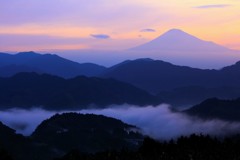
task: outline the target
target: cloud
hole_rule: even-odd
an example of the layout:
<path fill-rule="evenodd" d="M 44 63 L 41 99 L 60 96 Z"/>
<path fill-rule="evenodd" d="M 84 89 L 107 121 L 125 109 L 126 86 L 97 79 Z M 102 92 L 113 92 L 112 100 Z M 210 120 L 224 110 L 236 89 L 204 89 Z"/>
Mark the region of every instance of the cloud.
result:
<path fill-rule="evenodd" d="M 91 34 L 91 37 L 98 39 L 109 39 L 111 37 L 109 35 L 103 34 Z"/>
<path fill-rule="evenodd" d="M 140 32 L 156 32 L 156 30 L 155 29 L 148 28 L 140 30 Z"/>
<path fill-rule="evenodd" d="M 84 110 L 80 112 L 87 113 L 101 114 L 103 115 L 117 118 L 127 123 L 132 124 L 137 126 L 141 129 L 143 134 L 148 135 L 154 138 L 162 140 L 162 139 L 167 140 L 178 137 L 184 135 L 190 135 L 194 133 L 199 134 L 209 134 L 215 136 L 224 136 L 230 134 L 238 133 L 240 127 L 240 123 L 233 123 L 225 121 L 219 120 L 204 120 L 190 117 L 182 113 L 172 112 L 168 105 L 160 105 L 156 107 L 148 106 L 149 107 L 126 106 L 117 106 L 119 107 L 113 106 L 112 108 L 108 108 L 100 110 Z"/>
<path fill-rule="evenodd" d="M 232 6 L 228 4 L 214 4 L 212 5 L 208 5 L 196 6 L 193 8 L 202 9 L 206 9 L 219 8 L 224 8 Z"/>
<path fill-rule="evenodd" d="M 54 115 L 56 113 L 47 111 L 37 108 L 33 108 L 35 109 L 28 110 L 16 109 L 12 109 L 4 111 L 0 111 L 0 116 L 1 114 L 0 121 L 2 122 L 6 125 L 14 129 L 19 133 L 26 135 L 30 135 L 35 129 L 37 125 L 38 125 L 44 120 Z"/>
<path fill-rule="evenodd" d="M 184 135 L 189 135 L 193 133 L 200 134 L 209 134 L 215 136 L 224 136 L 230 134 L 238 133 L 240 129 L 240 123 L 234 122 L 236 123 L 214 119 L 216 120 L 204 120 L 190 117 L 184 114 L 172 111 L 169 105 L 164 104 L 156 107 L 149 106 L 145 107 L 134 106 L 124 105 L 118 106 L 114 105 L 109 108 L 101 109 L 91 109 L 76 111 L 74 112 L 99 114 L 119 119 L 126 123 L 135 125 L 140 128 L 140 130 L 143 134 L 148 135 L 154 138 L 162 140 L 162 139 L 167 140 L 178 137 Z M 25 110 L 19 109 L 13 109 L 6 111 L 0 111 L 0 121 L 9 126 L 17 130 L 17 132 L 26 135 L 30 135 L 39 124 L 44 120 L 50 117 L 56 113 L 52 111 L 47 111 L 40 109 Z M 63 113 L 62 111 L 57 113 Z"/>

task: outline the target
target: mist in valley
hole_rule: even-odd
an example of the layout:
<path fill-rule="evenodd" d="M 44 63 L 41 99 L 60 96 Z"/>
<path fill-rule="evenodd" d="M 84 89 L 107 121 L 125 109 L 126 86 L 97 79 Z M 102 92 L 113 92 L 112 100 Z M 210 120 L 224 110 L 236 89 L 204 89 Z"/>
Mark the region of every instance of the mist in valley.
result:
<path fill-rule="evenodd" d="M 200 134 L 207 134 L 215 136 L 223 136 L 237 133 L 240 129 L 240 123 L 234 122 L 230 122 L 214 119 L 216 120 L 203 120 L 195 117 L 191 117 L 180 112 L 176 112 L 172 110 L 170 105 L 163 104 L 156 107 L 150 106 L 142 107 L 127 105 L 118 105 L 120 106 L 112 105 L 107 108 L 103 109 L 88 109 L 76 111 L 63 111 L 59 112 L 51 111 L 47 111 L 40 108 L 33 108 L 29 110 L 18 109 L 18 108 L 2 111 L 0 111 L 0 121 L 12 128 L 16 130 L 16 132 L 22 134 L 26 136 L 30 135 L 40 123 L 44 120 L 49 118 L 57 113 L 71 112 L 75 112 L 87 114 L 98 114 L 119 119 L 126 123 L 134 125 L 138 127 L 140 132 L 144 134 L 160 140 L 167 140 L 178 137 L 184 135 L 189 135 L 193 133 Z"/>

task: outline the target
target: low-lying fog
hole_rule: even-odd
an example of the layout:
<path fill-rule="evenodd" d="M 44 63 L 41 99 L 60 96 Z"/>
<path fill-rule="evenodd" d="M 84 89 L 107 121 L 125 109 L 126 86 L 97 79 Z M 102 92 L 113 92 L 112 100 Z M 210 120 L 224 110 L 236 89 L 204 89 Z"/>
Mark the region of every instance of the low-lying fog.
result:
<path fill-rule="evenodd" d="M 143 107 L 131 106 L 127 105 L 115 106 L 115 105 L 105 109 L 89 109 L 85 110 L 75 111 L 73 112 L 85 113 L 89 113 L 100 114 L 119 119 L 124 122 L 138 126 L 141 129 L 142 133 L 148 135 L 157 139 L 169 139 L 177 137 L 183 135 L 188 135 L 194 133 L 198 133 L 216 135 L 222 135 L 236 133 L 240 130 L 240 123 L 233 123 L 225 121 L 219 120 L 210 120 L 208 121 L 190 117 L 181 113 L 172 112 L 168 105 L 163 104 L 156 107 L 149 106 L 147 107 Z M 18 131 L 16 133 L 21 133 L 25 135 L 30 135 L 39 124 L 46 119 L 58 112 L 48 111 L 39 108 L 35 108 L 30 110 L 14 109 L 9 110 L 5 111 L 0 111 L 0 121 L 12 128 Z"/>

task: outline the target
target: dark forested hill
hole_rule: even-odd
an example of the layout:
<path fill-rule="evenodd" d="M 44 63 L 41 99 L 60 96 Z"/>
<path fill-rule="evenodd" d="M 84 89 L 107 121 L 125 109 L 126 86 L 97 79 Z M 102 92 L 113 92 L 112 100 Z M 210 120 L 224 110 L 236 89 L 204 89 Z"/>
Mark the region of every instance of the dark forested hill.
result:
<path fill-rule="evenodd" d="M 86 114 L 69 113 L 65 113 L 60 115 L 58 114 L 54 116 L 49 119 L 42 122 L 37 128 L 34 132 L 31 137 L 39 143 L 49 144 L 54 150 L 58 150 L 60 152 L 67 152 L 73 149 L 77 149 L 83 152 L 93 152 L 109 150 L 120 150 L 124 148 L 133 149 L 139 146 L 138 142 L 139 142 L 143 139 L 142 135 L 132 131 L 137 129 L 136 127 L 126 124 L 118 120 L 100 115 Z"/>
<path fill-rule="evenodd" d="M 3 160 L 33 160 L 31 159 L 38 160 L 49 160 L 56 156 L 57 155 L 46 146 L 42 145 L 43 146 L 37 145 L 30 139 L 19 134 L 16 134 L 14 130 L 6 126 L 0 122 L 0 159 Z"/>
<path fill-rule="evenodd" d="M 232 100 L 223 100 L 215 98 L 211 98 L 213 99 L 208 99 L 197 105 L 196 105 L 189 109 L 183 112 L 193 116 L 197 116 L 204 119 L 219 119 L 231 121 L 240 121 L 240 98 Z"/>
<path fill-rule="evenodd" d="M 40 73 L 46 73 L 66 78 L 72 78 L 76 76 L 82 75 L 89 76 L 95 76 L 101 73 L 106 69 L 105 67 L 90 63 L 82 63 L 82 64 L 68 60 L 53 54 L 40 54 L 33 52 L 22 52 L 14 55 L 1 53 L 0 54 L 0 76 L 11 76 L 17 73 L 21 72 L 32 71 Z"/>
<path fill-rule="evenodd" d="M 20 73 L 10 78 L 0 78 L 0 105 L 2 108 L 19 107 L 23 107 L 27 108 L 35 106 L 45 107 L 43 108 L 48 109 L 58 110 L 63 109 L 76 109 L 85 108 L 92 104 L 98 107 L 103 107 L 107 105 L 116 104 L 123 104 L 125 103 L 139 105 L 157 104 L 158 100 L 153 96 L 144 91 L 133 86 L 116 80 L 111 79 L 91 78 L 81 76 L 71 79 L 65 79 L 58 77 L 45 74 L 27 73 Z"/>

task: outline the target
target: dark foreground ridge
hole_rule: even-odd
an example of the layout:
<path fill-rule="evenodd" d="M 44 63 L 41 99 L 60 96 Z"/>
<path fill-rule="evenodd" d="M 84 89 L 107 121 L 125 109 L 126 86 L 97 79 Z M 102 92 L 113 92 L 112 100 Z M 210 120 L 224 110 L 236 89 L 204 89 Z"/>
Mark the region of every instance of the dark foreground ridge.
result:
<path fill-rule="evenodd" d="M 153 96 L 148 93 L 129 84 L 112 79 L 104 79 L 92 77 L 93 78 L 81 76 L 71 79 L 64 79 L 59 77 L 46 74 L 26 73 L 20 73 L 10 78 L 0 78 L 0 105 L 2 109 L 7 108 L 15 107 L 28 108 L 35 106 L 39 106 L 45 109 L 50 110 L 56 110 L 79 109 L 85 108 L 90 105 L 94 105 L 98 107 L 104 107 L 108 105 L 115 104 L 130 104 L 143 106 L 144 105 L 153 105 L 158 104 L 158 100 Z"/>
<path fill-rule="evenodd" d="M 135 150 L 139 147 L 143 140 L 143 135 L 142 135 L 136 131 L 140 130 L 136 127 L 122 122 L 122 121 L 104 116 L 98 115 L 89 114 L 67 113 L 57 114 L 41 123 L 30 137 L 25 137 L 21 135 L 15 133 L 15 131 L 4 125 L 0 122 L 0 160 L 6 160 L 1 157 L 9 155 L 15 160 L 49 160 L 58 157 L 62 156 L 73 149 L 77 149 L 85 153 L 94 153 L 102 151 L 111 150 L 119 151 L 123 149 L 131 150 Z"/>
<path fill-rule="evenodd" d="M 50 145 L 53 149 L 64 153 L 68 151 L 72 148 L 81 150 L 83 152 L 89 152 L 94 153 L 99 151 L 112 150 L 120 150 L 123 148 L 136 149 L 143 138 L 142 134 L 137 133 L 137 127 L 126 124 L 119 120 L 112 118 L 106 117 L 101 115 L 85 114 L 69 113 L 65 113 L 60 115 L 58 114 L 54 116 L 49 119 L 42 122 L 37 128 L 34 132 L 31 137 L 37 142 L 42 144 L 46 144 Z"/>
<path fill-rule="evenodd" d="M 181 137 L 175 141 L 161 142 L 156 141 L 150 138 L 146 138 L 143 143 L 141 147 L 136 151 L 123 150 L 120 152 L 109 151 L 93 154 L 88 154 L 84 153 L 74 150 L 61 158 L 55 159 L 56 160 L 103 160 L 101 159 L 107 160 L 111 160 L 115 159 L 122 160 L 231 160 L 240 158 L 240 141 L 233 138 L 231 139 L 225 139 L 221 141 L 214 138 L 208 136 L 198 135 L 192 135 L 188 137 Z"/>
<path fill-rule="evenodd" d="M 240 136 L 237 135 L 226 138 L 222 137 L 216 138 L 205 135 L 193 135 L 186 137 L 180 137 L 176 140 L 164 141 L 157 141 L 150 138 L 145 138 L 140 134 L 136 132 L 136 127 L 124 123 L 119 120 L 99 115 L 87 114 L 86 115 L 74 113 L 65 113 L 60 115 L 58 114 L 42 122 L 30 137 L 26 137 L 16 134 L 15 131 L 0 123 L 0 159 L 3 160 L 112 160 L 116 159 L 121 160 L 189 160 L 231 160 L 240 158 Z"/>

